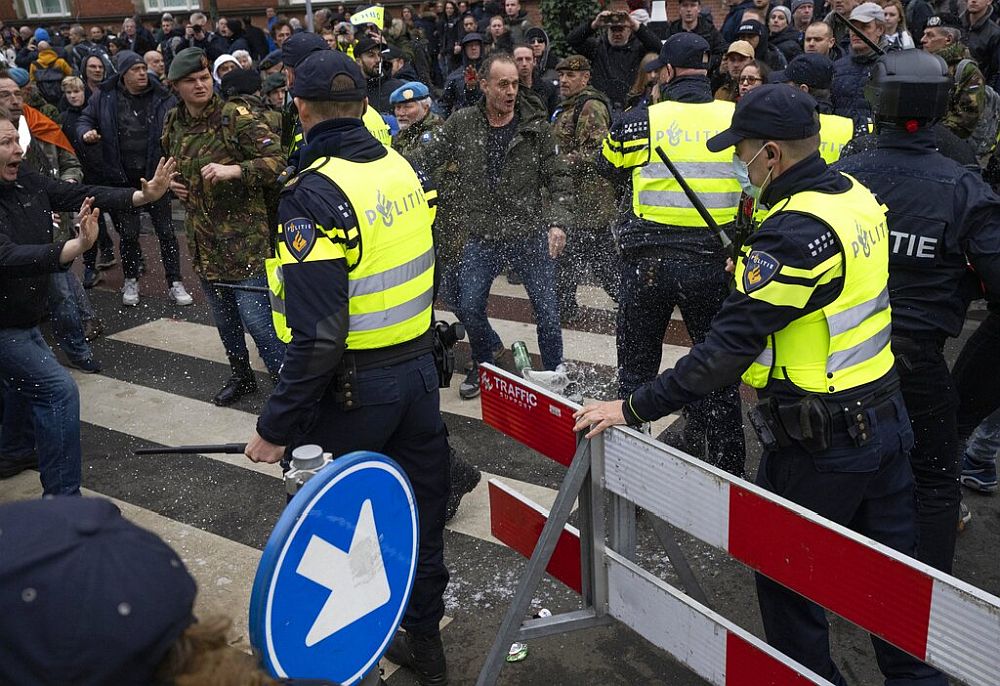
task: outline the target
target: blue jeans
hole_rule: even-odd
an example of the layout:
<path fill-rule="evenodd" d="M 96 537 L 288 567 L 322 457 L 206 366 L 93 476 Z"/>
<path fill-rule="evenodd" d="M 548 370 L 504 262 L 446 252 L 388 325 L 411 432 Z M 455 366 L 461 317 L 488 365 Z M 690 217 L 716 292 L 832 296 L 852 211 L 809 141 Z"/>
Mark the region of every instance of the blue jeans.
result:
<path fill-rule="evenodd" d="M 37 327 L 28 329 L 16 328 L 0 329 L 0 379 L 3 389 L 3 428 L 0 434 L 0 454 L 12 462 L 29 461 L 33 452 L 37 452 L 42 485 L 46 495 L 79 495 L 81 476 L 80 409 L 78 389 L 70 374 L 59 364 Z"/>
<path fill-rule="evenodd" d="M 59 346 L 72 361 L 78 362 L 90 359 L 93 353 L 85 338 L 83 327 L 84 315 L 89 314 L 89 318 L 93 318 L 93 311 L 78 279 L 75 274 L 67 270 L 51 273 L 48 294 L 50 315 L 53 327 L 53 333 Z"/>
<path fill-rule="evenodd" d="M 1000 451 L 1000 410 L 996 410 L 976 428 L 965 447 L 965 454 L 979 464 L 990 464 L 995 463 L 997 455 Z"/>
<path fill-rule="evenodd" d="M 457 315 L 467 329 L 474 360 L 479 363 L 491 361 L 499 339 L 489 323 L 486 310 L 491 285 L 497 276 L 506 270 L 515 269 L 522 278 L 535 315 L 538 341 L 544 368 L 553 371 L 563 360 L 563 346 L 555 284 L 554 261 L 549 257 L 546 232 L 540 231 L 531 237 L 494 240 L 470 238 L 465 247 L 460 268 L 461 283 Z"/>
<path fill-rule="evenodd" d="M 262 292 L 215 287 L 212 282 L 202 279 L 201 283 L 211 310 L 213 318 L 227 354 L 231 358 L 249 358 L 249 353 L 245 340 L 245 333 L 249 333 L 253 339 L 260 355 L 272 376 L 276 376 L 282 363 L 286 345 L 278 339 L 274 329 L 269 301 L 266 293 Z M 235 282 L 226 282 L 234 285 L 267 288 L 266 277 L 262 275 Z"/>

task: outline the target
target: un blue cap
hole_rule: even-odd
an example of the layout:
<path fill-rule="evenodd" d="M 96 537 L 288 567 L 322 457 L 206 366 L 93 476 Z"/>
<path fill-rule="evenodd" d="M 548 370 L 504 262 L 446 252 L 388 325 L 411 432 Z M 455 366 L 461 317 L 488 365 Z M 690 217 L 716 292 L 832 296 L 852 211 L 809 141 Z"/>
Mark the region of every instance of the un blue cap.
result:
<path fill-rule="evenodd" d="M 776 140 L 802 140 L 818 134 L 820 126 L 816 112 L 817 103 L 812 97 L 800 89 L 784 84 L 769 84 L 755 88 L 742 97 L 736 106 L 730 127 L 707 141 L 707 148 L 713 152 L 718 152 L 735 145 L 745 139 Z"/>
<path fill-rule="evenodd" d="M 648 63 L 645 68 L 648 72 L 669 65 L 678 68 L 708 69 L 710 46 L 704 38 L 694 32 L 682 32 L 672 36 L 666 40 L 662 47 L 658 58 Z"/>
<path fill-rule="evenodd" d="M 416 81 L 411 81 L 396 89 L 391 94 L 389 100 L 392 105 L 400 104 L 412 101 L 425 99 L 430 97 L 430 93 L 428 87 L 423 83 Z"/>
<path fill-rule="evenodd" d="M 290 95 L 310 101 L 336 101 L 347 102 L 364 100 L 367 96 L 366 81 L 357 63 L 343 52 L 330 50 L 318 50 L 306 56 L 295 69 L 296 76 Z M 333 89 L 333 81 L 339 76 L 348 76 L 353 83 L 353 87 L 346 89 Z"/>

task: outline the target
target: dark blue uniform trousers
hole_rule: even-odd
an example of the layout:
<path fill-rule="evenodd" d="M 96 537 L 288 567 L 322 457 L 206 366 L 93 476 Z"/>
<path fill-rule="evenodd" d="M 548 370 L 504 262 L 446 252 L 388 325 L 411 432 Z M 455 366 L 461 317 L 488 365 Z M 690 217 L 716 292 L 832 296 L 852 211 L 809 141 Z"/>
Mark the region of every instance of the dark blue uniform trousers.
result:
<path fill-rule="evenodd" d="M 424 635 L 435 633 L 444 613 L 443 593 L 450 577 L 445 565 L 443 532 L 447 499 L 450 489 L 449 445 L 439 406 L 438 375 L 432 355 L 428 353 L 409 361 L 390 366 L 357 371 L 356 396 L 361 405 L 359 409 L 345 410 L 327 394 L 318 405 L 310 426 L 294 444 L 315 443 L 337 456 L 363 449 L 380 452 L 395 460 L 407 474 L 415 494 L 419 516 L 419 551 L 414 587 L 402 625 L 407 631 Z"/>
<path fill-rule="evenodd" d="M 617 351 L 620 398 L 625 399 L 638 387 L 656 378 L 661 363 L 663 340 L 675 306 L 679 307 L 686 327 L 694 344 L 703 342 L 714 318 L 728 294 L 728 277 L 721 266 L 725 261 L 707 258 L 699 263 L 662 257 L 625 255 L 622 259 L 617 322 Z M 745 448 L 738 383 L 712 392 L 702 400 L 685 407 L 683 437 L 697 456 L 741 478 L 744 472 Z"/>
<path fill-rule="evenodd" d="M 755 483 L 831 520 L 872 538 L 907 555 L 915 555 L 917 532 L 913 477 L 908 458 L 914 439 L 903 398 L 898 392 L 890 398 L 895 415 L 879 418 L 869 409 L 868 420 L 875 436 L 865 447 L 857 447 L 844 431 L 835 432 L 832 446 L 822 453 L 811 454 L 796 445 L 764 453 Z M 829 644 L 829 625 L 824 609 L 792 591 L 758 574 L 756 578 L 759 604 L 768 643 L 835 684 L 841 686 L 847 683 L 831 658 Z M 948 686 L 944 676 L 935 669 L 872 636 L 877 660 L 888 685 Z"/>

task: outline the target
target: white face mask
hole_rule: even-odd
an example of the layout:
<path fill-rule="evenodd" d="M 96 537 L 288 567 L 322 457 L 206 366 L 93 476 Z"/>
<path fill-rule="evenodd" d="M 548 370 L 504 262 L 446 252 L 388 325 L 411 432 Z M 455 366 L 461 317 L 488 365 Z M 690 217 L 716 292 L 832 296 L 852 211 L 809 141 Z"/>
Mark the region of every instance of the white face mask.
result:
<path fill-rule="evenodd" d="M 749 162 L 743 162 L 739 157 L 737 153 L 734 153 L 732 163 L 733 171 L 743 190 L 747 195 L 757 200 L 770 179 L 772 170 L 769 170 L 768 174 L 761 186 L 757 186 L 751 183 L 749 172 L 749 166 L 761 153 L 766 147 L 766 143 L 755 154 Z"/>

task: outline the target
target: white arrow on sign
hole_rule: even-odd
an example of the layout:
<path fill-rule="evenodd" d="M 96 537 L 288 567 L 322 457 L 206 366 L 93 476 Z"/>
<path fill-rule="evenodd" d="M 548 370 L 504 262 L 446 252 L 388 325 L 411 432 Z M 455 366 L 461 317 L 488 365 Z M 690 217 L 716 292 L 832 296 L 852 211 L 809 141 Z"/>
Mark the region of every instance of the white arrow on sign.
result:
<path fill-rule="evenodd" d="M 316 535 L 312 536 L 296 570 L 298 574 L 330 590 L 330 594 L 316 618 L 305 639 L 305 646 L 310 647 L 383 606 L 390 600 L 391 595 L 374 518 L 371 500 L 366 500 L 362 506 L 349 549 L 346 553 Z"/>

